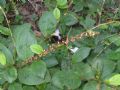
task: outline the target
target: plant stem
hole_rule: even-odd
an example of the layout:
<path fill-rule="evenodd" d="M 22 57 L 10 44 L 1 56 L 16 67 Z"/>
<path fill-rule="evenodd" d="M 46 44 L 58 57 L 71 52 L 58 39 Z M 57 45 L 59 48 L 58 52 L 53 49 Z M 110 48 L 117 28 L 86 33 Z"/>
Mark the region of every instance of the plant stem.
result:
<path fill-rule="evenodd" d="M 25 60 L 21 63 L 16 64 L 15 66 L 18 68 L 20 68 L 24 66 L 33 62 L 34 61 L 38 60 L 38 58 L 40 58 L 46 55 L 51 52 L 56 50 L 58 48 L 63 45 L 67 45 L 64 43 L 66 43 L 64 40 L 63 42 L 51 45 L 49 48 L 42 53 L 38 55 L 31 57 L 26 60 Z M 83 32 L 77 35 L 70 38 L 69 41 L 72 42 L 73 42 L 80 39 L 84 37 L 94 37 L 96 35 L 101 34 L 99 32 L 91 31 L 93 30 L 100 27 L 100 26 L 104 25 L 108 25 L 109 24 L 119 22 L 117 21 L 110 21 L 112 22 L 103 23 L 96 26 L 90 29 L 86 30 L 86 32 Z M 95 58 L 101 54 L 107 47 L 106 47 L 101 51 L 100 52 Z"/>
<path fill-rule="evenodd" d="M 15 47 L 15 41 L 13 36 L 12 31 L 10 27 L 9 21 L 7 17 L 5 12 L 1 6 L 0 5 L 0 10 L 1 10 L 6 20 L 8 28 L 9 28 L 10 32 L 10 36 L 11 36 L 14 47 Z"/>

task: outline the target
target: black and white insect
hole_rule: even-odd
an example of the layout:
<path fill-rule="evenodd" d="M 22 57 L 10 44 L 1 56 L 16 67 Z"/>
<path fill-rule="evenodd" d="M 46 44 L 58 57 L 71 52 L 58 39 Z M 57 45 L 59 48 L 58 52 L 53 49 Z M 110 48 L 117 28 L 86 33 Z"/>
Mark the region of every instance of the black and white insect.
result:
<path fill-rule="evenodd" d="M 51 35 L 51 42 L 54 43 L 58 42 L 62 42 L 62 37 L 60 33 L 59 29 L 55 29 L 57 30 Z"/>

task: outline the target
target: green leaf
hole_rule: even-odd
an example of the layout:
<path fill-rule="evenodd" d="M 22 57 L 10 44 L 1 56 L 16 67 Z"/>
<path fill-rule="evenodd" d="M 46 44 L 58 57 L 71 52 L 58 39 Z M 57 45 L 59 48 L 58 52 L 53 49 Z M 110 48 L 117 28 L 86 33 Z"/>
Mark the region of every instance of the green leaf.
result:
<path fill-rule="evenodd" d="M 120 73 L 120 60 L 118 60 L 117 63 L 117 69 Z"/>
<path fill-rule="evenodd" d="M 11 35 L 11 32 L 9 28 L 8 30 L 8 28 L 1 25 L 0 26 L 0 33 L 1 33 L 5 35 Z"/>
<path fill-rule="evenodd" d="M 63 23 L 64 21 L 65 25 L 69 26 L 74 25 L 79 22 L 78 21 L 76 14 L 75 16 L 75 13 L 67 13 L 63 18 Z"/>
<path fill-rule="evenodd" d="M 57 8 L 55 8 L 53 12 L 54 17 L 58 20 L 60 19 L 60 10 Z"/>
<path fill-rule="evenodd" d="M 116 66 L 115 62 L 107 59 L 105 58 L 104 58 L 100 57 L 102 58 L 97 58 L 92 60 L 91 62 L 89 59 L 89 63 L 90 62 L 93 69 L 94 70 L 96 71 L 97 70 L 100 74 L 101 79 L 104 79 L 113 72 Z"/>
<path fill-rule="evenodd" d="M 58 62 L 56 58 L 51 56 L 47 56 L 49 57 L 46 57 L 42 60 L 46 63 L 47 67 L 52 67 L 58 65 Z"/>
<path fill-rule="evenodd" d="M 19 25 L 14 27 L 14 30 L 13 35 L 15 39 L 15 44 L 18 56 L 21 60 L 25 60 L 25 59 L 30 57 L 34 55 L 34 53 L 30 50 L 30 46 L 37 43 L 35 36 L 32 31 L 31 29 L 31 25 L 26 23 L 26 24 Z"/>
<path fill-rule="evenodd" d="M 4 19 L 4 16 L 2 12 L 0 12 L 0 23 L 3 23 Z"/>
<path fill-rule="evenodd" d="M 44 3 L 46 7 L 50 10 L 53 10 L 56 6 L 57 3 L 56 0 L 44 0 Z"/>
<path fill-rule="evenodd" d="M 95 74 L 90 66 L 86 63 L 86 64 L 81 62 L 80 63 L 76 63 L 72 65 L 72 70 L 76 72 L 76 74 L 77 72 L 80 78 L 81 79 L 90 80 L 88 79 L 93 79 L 95 75 Z"/>
<path fill-rule="evenodd" d="M 102 25 L 101 26 L 100 24 L 99 29 L 108 29 L 108 25 L 104 24 Z"/>
<path fill-rule="evenodd" d="M 52 12 L 50 12 L 46 11 L 46 13 L 45 11 L 39 20 L 38 25 L 43 35 L 46 37 L 50 35 L 55 31 L 57 23 L 57 21 L 54 16 Z"/>
<path fill-rule="evenodd" d="M 112 90 L 112 87 L 108 86 L 105 84 L 101 85 L 101 88 L 102 86 L 101 90 Z"/>
<path fill-rule="evenodd" d="M 60 47 L 56 50 L 56 54 L 55 55 L 57 60 L 61 60 L 59 61 L 66 59 L 66 58 L 68 55 L 68 48 L 64 45 Z"/>
<path fill-rule="evenodd" d="M 5 53 L 0 52 L 0 64 L 5 65 L 6 65 L 6 58 L 4 54 Z"/>
<path fill-rule="evenodd" d="M 109 52 L 107 56 L 109 60 L 110 59 L 115 60 L 119 60 L 120 58 L 120 50 L 119 52 L 115 51 L 110 51 L 112 52 Z M 117 50 L 120 49 L 119 47 Z"/>
<path fill-rule="evenodd" d="M 95 21 L 94 20 L 89 17 L 91 16 L 87 16 L 85 20 L 81 21 L 80 22 L 81 25 L 83 25 L 85 29 L 89 29 L 93 27 L 95 23 Z"/>
<path fill-rule="evenodd" d="M 95 81 L 89 81 L 88 84 L 87 82 L 83 88 L 83 90 L 97 90 L 97 82 Z"/>
<path fill-rule="evenodd" d="M 57 72 L 53 75 L 52 82 L 55 86 L 61 89 L 64 89 L 64 86 L 68 88 L 69 89 L 75 89 L 79 87 L 81 83 L 79 76 L 74 72 L 72 71 L 59 71 Z"/>
<path fill-rule="evenodd" d="M 18 83 L 13 83 L 9 85 L 8 90 L 23 90 L 22 85 Z"/>
<path fill-rule="evenodd" d="M 71 67 L 71 63 L 70 59 L 66 58 L 68 59 L 64 58 L 65 59 L 61 60 L 61 70 L 67 70 Z"/>
<path fill-rule="evenodd" d="M 4 73 L 4 79 L 10 83 L 11 83 L 17 79 L 17 72 L 16 68 L 12 67 L 9 68 L 8 67 Z"/>
<path fill-rule="evenodd" d="M 29 66 L 27 66 L 21 69 L 19 69 L 18 74 L 19 81 L 24 84 L 29 85 L 37 85 L 42 83 L 46 81 L 43 80 L 45 79 L 45 75 L 47 70 L 46 65 L 43 61 L 36 61 L 38 62 L 34 62 Z"/>
<path fill-rule="evenodd" d="M 4 46 L 4 45 L 0 43 L 0 52 L 1 50 L 4 54 L 6 58 L 6 64 L 9 65 L 13 65 L 14 63 L 13 56 L 9 49 Z"/>
<path fill-rule="evenodd" d="M 67 4 L 67 0 L 55 0 L 57 1 L 57 5 L 62 6 L 66 5 Z"/>
<path fill-rule="evenodd" d="M 119 86 L 120 84 L 120 74 L 117 74 L 113 76 L 108 80 L 108 82 L 110 85 Z"/>
<path fill-rule="evenodd" d="M 1 87 L 0 90 L 3 90 Z"/>
<path fill-rule="evenodd" d="M 46 83 L 51 82 L 51 76 L 48 70 L 47 70 L 46 74 L 42 83 L 40 84 L 42 84 Z"/>
<path fill-rule="evenodd" d="M 113 42 L 116 46 L 120 46 L 120 36 L 119 35 L 115 35 L 108 38 L 108 39 L 112 44 Z"/>
<path fill-rule="evenodd" d="M 44 84 L 37 85 L 37 90 L 46 90 L 47 83 L 42 83 Z"/>
<path fill-rule="evenodd" d="M 101 71 L 102 71 L 102 74 L 101 78 L 105 79 L 109 74 L 110 76 L 115 69 L 116 65 L 116 63 L 114 61 L 106 60 L 101 62 L 103 62 L 103 65 L 102 63 L 103 67 Z"/>
<path fill-rule="evenodd" d="M 110 24 L 114 27 L 119 27 L 120 26 L 120 22 L 119 21 L 115 21 L 117 22 Z"/>
<path fill-rule="evenodd" d="M 34 44 L 30 46 L 31 49 L 33 53 L 39 54 L 43 52 L 43 48 L 39 45 L 38 44 Z"/>
<path fill-rule="evenodd" d="M 31 86 L 25 86 L 24 85 L 23 90 L 37 90 L 35 87 Z"/>
<path fill-rule="evenodd" d="M 6 0 L 0 0 L 0 6 L 4 7 L 5 9 L 6 4 Z"/>
<path fill-rule="evenodd" d="M 78 12 L 84 9 L 82 8 L 84 7 L 86 3 L 84 1 L 80 0 L 73 0 L 73 5 L 74 3 L 73 7 L 75 10 L 75 12 Z"/>
<path fill-rule="evenodd" d="M 24 3 L 26 3 L 26 0 L 20 0 Z"/>
<path fill-rule="evenodd" d="M 62 90 L 64 89 L 60 89 L 56 87 L 51 84 L 47 84 L 47 86 L 45 90 Z"/>
<path fill-rule="evenodd" d="M 56 0 L 57 2 L 57 6 L 62 9 L 63 9 L 67 8 L 67 0 Z"/>
<path fill-rule="evenodd" d="M 3 77 L 4 76 L 0 75 L 0 85 L 4 84 L 6 81 Z"/>
<path fill-rule="evenodd" d="M 72 57 L 72 61 L 73 63 L 78 62 L 80 62 L 86 58 L 89 54 L 91 49 L 88 47 L 83 47 L 79 48 L 79 50 L 75 53 L 74 53 Z"/>

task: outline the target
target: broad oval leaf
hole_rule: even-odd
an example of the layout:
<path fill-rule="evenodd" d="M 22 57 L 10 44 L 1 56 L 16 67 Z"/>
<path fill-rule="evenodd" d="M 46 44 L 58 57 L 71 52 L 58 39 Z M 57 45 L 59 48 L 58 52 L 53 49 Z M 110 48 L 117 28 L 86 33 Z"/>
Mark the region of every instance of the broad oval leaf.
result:
<path fill-rule="evenodd" d="M 15 39 L 15 44 L 17 52 L 19 59 L 24 60 L 27 58 L 28 58 L 34 55 L 34 53 L 30 50 L 30 46 L 37 43 L 35 36 L 32 31 L 31 29 L 31 25 L 27 23 L 20 25 L 14 27 L 14 30 L 13 35 Z"/>
<path fill-rule="evenodd" d="M 95 74 L 91 67 L 90 68 L 89 64 L 81 62 L 80 63 L 76 63 L 72 65 L 72 70 L 76 72 L 77 74 L 78 72 L 78 74 L 80 78 L 80 79 L 89 80 L 94 78 Z"/>
<path fill-rule="evenodd" d="M 120 36 L 118 35 L 114 35 L 110 37 L 107 39 L 111 42 L 109 43 L 113 43 L 117 46 L 120 46 Z"/>
<path fill-rule="evenodd" d="M 0 33 L 1 33 L 5 35 L 11 35 L 11 32 L 9 28 L 8 30 L 8 28 L 1 25 L 0 26 Z"/>
<path fill-rule="evenodd" d="M 58 88 L 51 84 L 47 84 L 47 85 L 45 90 L 64 90 L 62 89 Z"/>
<path fill-rule="evenodd" d="M 119 21 L 115 21 L 117 22 L 110 24 L 114 27 L 119 27 L 120 26 L 120 22 Z"/>
<path fill-rule="evenodd" d="M 67 14 L 63 16 L 62 20 L 65 24 L 65 25 L 69 26 L 76 25 L 74 24 L 78 23 L 78 21 L 77 17 L 75 13 L 70 12 L 68 13 Z"/>
<path fill-rule="evenodd" d="M 85 20 L 81 21 L 80 22 L 81 26 L 82 24 L 85 29 L 89 29 L 93 27 L 95 23 L 95 20 L 91 19 L 90 16 L 87 16 Z"/>
<path fill-rule="evenodd" d="M 57 2 L 57 6 L 62 9 L 63 9 L 67 8 L 67 0 L 56 0 Z"/>
<path fill-rule="evenodd" d="M 52 12 L 50 12 L 46 11 L 46 13 L 45 11 L 39 20 L 38 25 L 43 35 L 46 37 L 50 35 L 55 31 L 57 23 L 57 21 L 54 16 Z"/>
<path fill-rule="evenodd" d="M 24 84 L 29 85 L 36 85 L 40 84 L 44 82 L 45 76 L 47 70 L 46 65 L 43 61 L 36 61 L 38 62 L 34 62 L 29 66 L 27 66 L 21 69 L 19 69 L 18 74 L 19 81 Z"/>
<path fill-rule="evenodd" d="M 91 65 L 93 69 L 93 70 L 97 71 L 96 70 L 101 73 L 101 77 L 100 75 L 101 79 L 103 79 L 103 80 L 107 78 L 108 75 L 111 75 L 114 70 L 116 66 L 116 63 L 113 61 L 109 60 L 105 58 L 101 58 L 103 57 L 99 58 L 101 57 L 94 59 L 91 61 L 90 59 L 89 62 Z"/>
<path fill-rule="evenodd" d="M 81 81 L 78 75 L 73 71 L 58 71 L 53 75 L 52 82 L 56 87 L 57 87 L 61 89 L 64 89 L 64 86 L 70 89 L 75 89 L 79 87 L 81 83 Z"/>
<path fill-rule="evenodd" d="M 83 90 L 97 90 L 97 82 L 95 81 L 89 81 L 88 84 L 87 82 L 83 88 Z"/>
<path fill-rule="evenodd" d="M 83 10 L 84 5 L 85 3 L 81 0 L 74 0 L 73 3 L 74 4 L 73 9 L 76 11 L 74 12 L 78 12 L 82 10 Z"/>
<path fill-rule="evenodd" d="M 60 10 L 57 8 L 55 8 L 53 12 L 54 17 L 58 20 L 60 19 Z"/>
<path fill-rule="evenodd" d="M 24 85 L 23 90 L 37 90 L 35 87 L 31 86 L 25 86 Z"/>
<path fill-rule="evenodd" d="M 43 61 L 46 63 L 47 67 L 50 67 L 48 68 L 53 67 L 59 64 L 58 63 L 58 62 L 56 58 L 51 56 L 47 56 L 43 58 Z"/>
<path fill-rule="evenodd" d="M 17 71 L 15 67 L 10 67 L 9 69 L 8 67 L 4 73 L 4 79 L 10 83 L 11 83 L 17 79 Z"/>
<path fill-rule="evenodd" d="M 108 82 L 110 85 L 119 86 L 120 84 L 120 74 L 117 74 L 113 76 L 108 80 Z"/>
<path fill-rule="evenodd" d="M 2 6 L 4 9 L 6 6 L 6 0 L 0 0 L 0 8 Z"/>
<path fill-rule="evenodd" d="M 33 53 L 39 54 L 43 52 L 43 48 L 39 45 L 38 44 L 34 44 L 30 46 L 31 49 Z"/>
<path fill-rule="evenodd" d="M 6 58 L 4 54 L 4 52 L 3 54 L 0 50 L 0 64 L 5 65 L 6 65 Z"/>
<path fill-rule="evenodd" d="M 120 51 L 116 51 L 118 50 L 120 50 L 120 48 L 119 48 L 115 51 L 113 51 L 109 52 L 107 56 L 109 58 L 107 59 L 115 60 L 119 60 L 120 58 Z"/>
<path fill-rule="evenodd" d="M 79 48 L 79 50 L 75 53 L 74 53 L 72 57 L 72 61 L 73 63 L 80 62 L 83 60 L 89 55 L 91 48 L 87 47 L 83 47 Z"/>
<path fill-rule="evenodd" d="M 0 42 L 0 52 L 1 50 L 4 54 L 6 58 L 6 64 L 11 65 L 15 64 L 14 63 L 13 56 L 9 49 L 2 44 Z"/>
<path fill-rule="evenodd" d="M 101 90 L 112 90 L 113 88 L 108 85 L 104 84 L 101 85 Z M 118 88 L 118 90 L 119 90 L 119 89 Z"/>
<path fill-rule="evenodd" d="M 9 85 L 8 90 L 23 90 L 22 85 L 23 84 L 17 83 L 13 83 Z"/>
<path fill-rule="evenodd" d="M 101 26 L 100 24 L 99 29 L 108 29 L 108 25 L 104 24 L 102 25 Z"/>

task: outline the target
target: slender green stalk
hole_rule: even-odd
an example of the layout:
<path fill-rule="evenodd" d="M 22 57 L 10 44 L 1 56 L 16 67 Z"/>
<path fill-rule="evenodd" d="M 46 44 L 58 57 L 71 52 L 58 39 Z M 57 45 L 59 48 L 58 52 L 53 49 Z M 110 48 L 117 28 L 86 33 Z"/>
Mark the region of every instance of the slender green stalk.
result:
<path fill-rule="evenodd" d="M 110 21 L 105 23 L 99 24 L 96 26 L 88 30 L 93 30 L 100 27 L 101 26 L 110 24 L 115 23 L 120 23 L 120 21 Z"/>
<path fill-rule="evenodd" d="M 5 12 L 1 6 L 0 5 L 0 10 L 1 10 L 6 20 L 8 27 L 10 31 L 10 35 L 12 39 L 14 45 L 15 47 L 15 43 L 14 39 L 11 28 L 10 27 L 9 21 L 7 17 Z"/>

